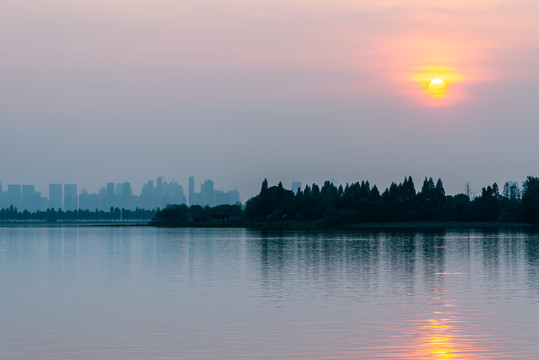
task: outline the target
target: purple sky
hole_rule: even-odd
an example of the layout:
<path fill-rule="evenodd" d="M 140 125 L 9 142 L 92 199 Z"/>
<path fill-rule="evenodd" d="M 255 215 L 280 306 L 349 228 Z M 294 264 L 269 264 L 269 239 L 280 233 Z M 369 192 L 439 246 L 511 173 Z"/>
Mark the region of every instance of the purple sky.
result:
<path fill-rule="evenodd" d="M 365 179 L 382 187 L 411 175 L 419 187 L 424 176 L 442 177 L 449 193 L 461 193 L 467 180 L 476 192 L 493 181 L 522 180 L 528 175 L 539 175 L 539 119 L 538 112 L 539 4 L 536 0 L 453 1 L 447 6 L 424 0 L 360 1 L 289 0 L 285 1 L 223 0 L 172 1 L 156 0 L 3 0 L 0 15 L 0 104 L 2 129 L 0 133 L 0 180 L 3 186 L 12 183 L 35 184 L 45 192 L 49 183 L 76 183 L 94 193 L 106 182 L 132 181 L 136 193 L 147 179 L 163 176 L 187 186 L 187 177 L 212 178 L 218 187 L 239 188 L 244 200 L 258 191 L 264 176 L 272 183 L 282 180 L 286 187 L 293 181 L 311 183 L 333 178 L 342 183 Z M 424 78 L 434 72 L 449 79 L 447 96 L 436 99 L 425 93 Z"/>

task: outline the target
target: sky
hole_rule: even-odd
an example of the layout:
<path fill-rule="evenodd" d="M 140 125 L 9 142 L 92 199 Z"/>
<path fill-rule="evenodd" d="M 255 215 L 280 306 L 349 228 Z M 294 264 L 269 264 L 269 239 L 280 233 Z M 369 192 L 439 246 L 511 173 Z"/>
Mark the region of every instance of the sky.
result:
<path fill-rule="evenodd" d="M 131 181 L 136 193 L 147 180 L 160 176 L 177 181 L 187 189 L 188 176 L 196 176 L 197 184 L 207 178 L 213 179 L 217 188 L 239 188 L 243 201 L 258 192 L 263 179 L 289 187 L 292 181 L 311 183 L 332 179 L 339 183 L 367 180 L 381 188 L 412 175 L 418 189 L 425 176 L 442 179 L 448 194 L 462 193 L 467 181 L 479 195 L 482 186 L 539 175 L 539 107 L 539 71 L 539 2 L 535 0 L 459 0 L 443 3 L 421 0 L 354 1 L 348 0 L 181 0 L 0 0 L 0 180 L 5 190 L 7 184 L 35 184 L 46 193 L 49 183 L 76 183 L 94 193 L 107 182 Z M 437 77 L 447 85 L 442 97 L 428 93 L 428 82 Z"/>

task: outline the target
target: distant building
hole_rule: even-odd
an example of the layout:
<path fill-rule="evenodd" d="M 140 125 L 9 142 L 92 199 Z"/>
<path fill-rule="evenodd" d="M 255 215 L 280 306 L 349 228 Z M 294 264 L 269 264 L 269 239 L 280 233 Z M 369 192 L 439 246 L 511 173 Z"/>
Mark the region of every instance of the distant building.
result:
<path fill-rule="evenodd" d="M 125 183 L 118 184 L 117 193 L 119 197 L 119 201 L 118 208 L 132 209 L 136 208 L 136 198 L 134 197 L 130 182 L 123 182 Z"/>
<path fill-rule="evenodd" d="M 183 204 L 187 203 L 182 186 L 172 180 L 169 184 L 161 176 L 157 180 L 157 186 L 154 186 L 154 181 L 150 180 L 143 186 L 139 196 L 134 195 L 130 182 L 117 183 L 107 183 L 106 188 L 101 188 L 98 194 L 89 194 L 84 189 L 79 196 L 79 209 L 100 210 L 109 211 L 111 207 L 130 210 L 134 210 L 138 208 L 150 210 L 150 209 L 163 208 L 170 204 Z"/>
<path fill-rule="evenodd" d="M 97 209 L 100 210 L 98 209 L 104 210 L 100 204 L 100 195 L 98 194 L 89 194 L 87 190 L 83 189 L 80 194 L 79 197 L 79 209 L 84 210 L 89 210 L 93 211 Z"/>
<path fill-rule="evenodd" d="M 168 182 L 162 177 L 158 177 L 155 187 L 152 180 L 143 186 L 140 196 L 134 194 L 131 183 L 125 182 L 117 184 L 110 182 L 95 194 L 91 194 L 84 188 L 79 195 L 77 189 L 77 184 L 49 184 L 49 198 L 42 197 L 41 192 L 36 190 L 34 185 L 8 185 L 7 191 L 3 193 L 0 183 L 0 209 L 8 208 L 12 205 L 20 211 L 26 210 L 30 211 L 45 210 L 49 208 L 60 209 L 67 211 L 72 211 L 78 209 L 96 211 L 94 210 L 110 211 L 110 207 L 131 210 L 139 208 L 149 210 L 166 207 L 167 205 L 186 204 L 187 200 L 182 186 L 174 181 Z M 213 188 L 213 181 L 208 180 L 203 184 L 205 200 L 214 204 L 215 192 Z M 227 193 L 221 196 L 219 201 L 227 201 L 234 196 Z"/>
<path fill-rule="evenodd" d="M 29 211 L 34 211 L 38 209 L 39 203 L 40 194 L 36 194 L 34 185 L 23 185 L 21 194 L 20 211 L 25 209 Z"/>
<path fill-rule="evenodd" d="M 144 209 L 152 209 L 156 208 L 155 201 L 155 190 L 153 180 L 149 180 L 146 185 L 144 183 L 139 200 L 139 206 Z"/>
<path fill-rule="evenodd" d="M 0 187 L 0 209 L 8 208 L 12 206 L 19 211 L 23 211 L 25 210 L 30 211 L 45 210 L 47 207 L 47 199 L 41 196 L 41 192 L 35 190 L 35 185 L 26 185 L 12 184 L 7 187 L 7 192 L 2 192 Z"/>
<path fill-rule="evenodd" d="M 203 202 L 199 205 L 206 206 L 214 206 L 214 183 L 212 180 L 208 179 L 202 184 L 201 185 L 201 200 Z"/>
<path fill-rule="evenodd" d="M 2 188 L 1 182 L 0 184 L 0 209 L 3 209 L 9 207 L 8 203 L 7 202 L 7 197 L 5 193 L 3 193 Z"/>
<path fill-rule="evenodd" d="M 223 190 L 214 190 L 214 183 L 211 179 L 207 179 L 201 186 L 201 190 L 198 194 L 194 190 L 194 177 L 190 176 L 189 179 L 189 205 L 211 206 L 211 207 L 219 205 L 228 204 L 232 205 L 241 201 L 238 190 L 223 191 Z"/>
<path fill-rule="evenodd" d="M 190 206 L 195 204 L 195 199 L 194 182 L 194 178 L 195 177 L 191 176 L 189 178 L 189 190 L 188 188 L 189 194 L 189 204 Z"/>
<path fill-rule="evenodd" d="M 36 191 L 35 194 L 35 196 L 37 200 L 38 205 L 37 206 L 37 210 L 45 211 L 48 207 L 48 200 L 46 197 L 42 196 L 41 192 Z"/>
<path fill-rule="evenodd" d="M 237 190 L 232 190 L 225 192 L 224 192 L 220 190 L 214 190 L 214 206 L 216 206 L 226 204 L 232 205 L 237 203 L 241 201 L 240 198 L 239 191 Z"/>
<path fill-rule="evenodd" d="M 109 182 L 108 184 L 107 182 L 106 192 L 106 196 L 104 200 L 104 210 L 108 210 L 111 207 L 116 207 L 117 205 L 115 190 L 115 184 L 111 182 Z"/>
<path fill-rule="evenodd" d="M 8 206 L 20 207 L 21 199 L 21 185 L 8 185 L 7 194 Z"/>
<path fill-rule="evenodd" d="M 62 208 L 62 197 L 63 193 L 62 188 L 62 184 L 49 184 L 49 200 L 48 207 L 57 210 L 61 208 Z"/>
<path fill-rule="evenodd" d="M 138 200 L 138 205 L 140 208 L 149 209 L 163 208 L 168 205 L 187 204 L 187 200 L 184 193 L 183 187 L 174 181 L 168 182 L 164 181 L 162 177 L 158 177 L 155 188 L 153 181 L 148 181 L 148 183 L 144 185 L 140 196 Z"/>
<path fill-rule="evenodd" d="M 64 205 L 63 209 L 66 211 L 72 211 L 78 209 L 78 201 L 77 184 L 65 184 L 64 187 Z"/>
<path fill-rule="evenodd" d="M 161 197 L 159 206 L 162 208 L 168 205 L 175 204 L 186 204 L 187 200 L 184 194 L 183 187 L 176 182 L 172 181 L 169 183 L 165 182 L 162 184 L 162 188 L 160 192 Z"/>

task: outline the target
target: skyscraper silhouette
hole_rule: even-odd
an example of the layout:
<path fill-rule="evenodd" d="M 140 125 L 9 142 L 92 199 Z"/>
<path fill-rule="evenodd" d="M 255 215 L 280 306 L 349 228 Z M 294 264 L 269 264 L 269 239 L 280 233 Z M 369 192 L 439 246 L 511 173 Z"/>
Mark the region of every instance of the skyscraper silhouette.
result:
<path fill-rule="evenodd" d="M 65 184 L 64 187 L 64 210 L 68 211 L 72 211 L 78 209 L 78 203 L 77 184 Z"/>
<path fill-rule="evenodd" d="M 62 208 L 62 194 L 63 196 L 62 188 L 62 184 L 50 184 L 49 187 L 49 200 L 48 207 L 51 208 L 58 210 L 58 209 Z"/>

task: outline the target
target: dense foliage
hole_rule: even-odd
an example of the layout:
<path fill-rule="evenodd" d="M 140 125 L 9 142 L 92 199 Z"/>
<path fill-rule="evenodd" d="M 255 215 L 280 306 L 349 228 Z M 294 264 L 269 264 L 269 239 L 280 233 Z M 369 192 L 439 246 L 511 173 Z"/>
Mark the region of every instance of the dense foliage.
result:
<path fill-rule="evenodd" d="M 503 194 L 499 194 L 499 189 L 496 183 L 483 189 L 480 196 L 470 199 L 470 194 L 446 195 L 442 182 L 439 178 L 435 183 L 432 178 L 425 178 L 420 191 L 416 192 L 415 186 L 411 177 L 406 177 L 402 183 L 393 183 L 381 193 L 375 185 L 371 187 L 368 180 L 338 187 L 327 180 L 321 188 L 316 184 L 306 186 L 304 190 L 297 193 L 284 189 L 281 183 L 276 186 L 269 187 L 265 179 L 259 194 L 247 201 L 245 211 L 248 221 L 281 221 L 285 220 L 314 221 L 329 225 L 375 222 L 416 221 L 476 221 L 523 222 L 539 224 L 539 178 L 528 177 L 524 184 L 522 198 L 519 189 L 508 183 L 504 186 Z"/>
<path fill-rule="evenodd" d="M 155 223 L 174 224 L 178 224 L 196 222 L 204 222 L 227 223 L 244 219 L 244 213 L 241 204 L 229 205 L 221 205 L 213 207 L 208 206 L 204 207 L 197 205 L 193 205 L 190 207 L 184 204 L 179 205 L 169 205 L 164 209 L 157 212 L 156 217 L 153 221 Z"/>
<path fill-rule="evenodd" d="M 81 210 L 67 211 L 51 209 L 44 211 L 40 211 L 30 212 L 26 210 L 22 211 L 18 211 L 15 207 L 11 206 L 10 208 L 0 210 L 0 221 L 17 222 L 45 222 L 49 223 L 62 222 L 95 222 L 124 221 L 128 222 L 133 221 L 147 221 L 153 218 L 156 214 L 156 210 L 151 210 L 139 209 L 133 210 L 114 208 L 111 207 L 109 212 L 95 209 L 94 211 L 86 210 Z"/>

